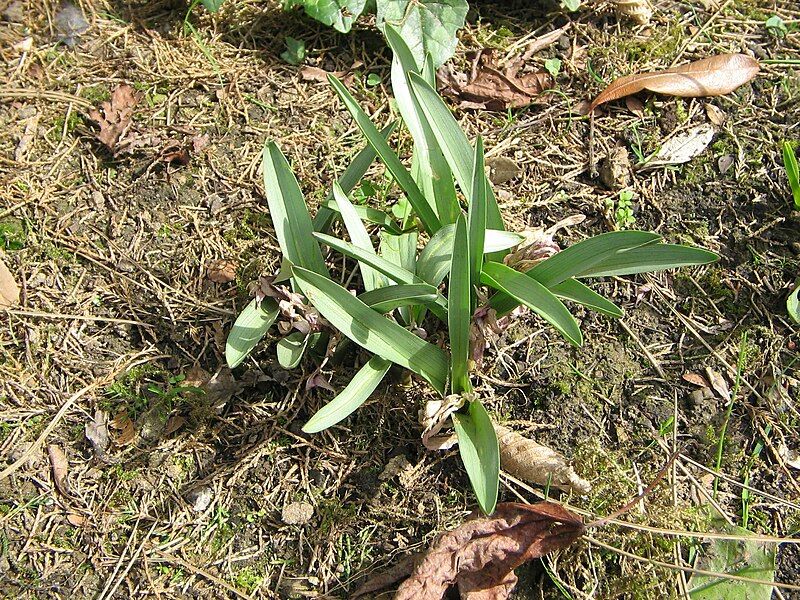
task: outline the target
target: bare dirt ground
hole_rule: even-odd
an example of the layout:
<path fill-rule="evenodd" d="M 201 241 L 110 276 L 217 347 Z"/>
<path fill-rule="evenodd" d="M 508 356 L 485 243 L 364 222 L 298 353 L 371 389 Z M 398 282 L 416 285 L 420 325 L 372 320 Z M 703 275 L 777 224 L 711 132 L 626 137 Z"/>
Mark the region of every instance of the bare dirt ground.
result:
<path fill-rule="evenodd" d="M 264 140 L 278 139 L 311 203 L 318 201 L 363 141 L 326 83 L 306 80 L 280 57 L 286 35 L 306 41 L 306 65 L 351 73 L 347 84 L 378 123 L 395 119 L 388 83 L 389 52 L 368 21 L 343 36 L 267 1 L 233 0 L 213 18 L 199 9 L 187 19 L 183 2 L 81 1 L 90 26 L 73 49 L 57 43 L 55 1 L 6 2 L 0 29 L 0 179 L 0 236 L 5 260 L 22 288 L 21 302 L 0 319 L 0 596 L 12 598 L 346 598 L 361 581 L 461 522 L 475 506 L 456 453 L 430 454 L 421 446 L 416 414 L 427 392 L 419 385 L 391 384 L 340 427 L 308 437 L 299 426 L 333 394 L 304 386 L 313 364 L 289 372 L 279 369 L 269 342 L 232 374 L 224 368 L 224 341 L 235 316 L 248 300 L 247 284 L 277 268 L 278 252 L 257 169 Z M 561 498 L 583 514 L 606 515 L 641 491 L 676 450 L 681 450 L 666 480 L 624 518 L 635 527 L 607 526 L 566 551 L 526 567 L 516 598 L 653 598 L 681 596 L 688 575 L 679 571 L 701 540 L 669 532 L 711 530 L 700 506 L 713 502 L 729 521 L 761 534 L 790 537 L 800 530 L 798 451 L 797 329 L 786 316 L 785 300 L 798 274 L 798 223 L 780 160 L 780 141 L 799 139 L 800 13 L 791 1 L 663 0 L 648 27 L 618 22 L 609 4 L 595 1 L 574 14 L 563 38 L 529 60 L 562 59 L 555 90 L 530 108 L 507 113 L 457 112 L 469 136 L 485 135 L 489 156 L 511 158 L 521 170 L 496 188 L 506 222 L 511 228 L 550 225 L 569 215 L 584 214 L 587 221 L 556 236 L 562 246 L 621 225 L 611 208 L 619 195 L 589 174 L 589 122 L 571 111 L 617 76 L 726 52 L 746 52 L 764 61 L 758 79 L 724 98 L 687 100 L 641 95 L 642 109 L 617 101 L 597 112 L 593 149 L 599 160 L 617 145 L 647 155 L 670 137 L 695 125 L 718 120 L 714 142 L 686 165 L 636 170 L 631 180 L 635 226 L 719 252 L 719 264 L 654 276 L 610 279 L 594 284 L 627 310 L 620 322 L 579 311 L 586 347 L 574 350 L 533 316 L 519 320 L 489 352 L 479 383 L 496 418 L 564 452 L 594 487 L 589 497 Z M 466 51 L 489 46 L 510 57 L 523 52 L 526 42 L 569 21 L 551 7 L 518 3 L 477 3 L 472 9 L 453 68 L 467 69 Z M 88 114 L 124 82 L 140 93 L 129 148 L 113 155 L 99 143 Z M 788 543 L 778 550 L 777 581 L 800 584 L 800 552 Z M 727 381 L 732 402 L 681 379 L 709 368 Z M 534 501 L 543 493 L 503 477 L 502 499 Z M 234 281 L 212 282 L 213 261 L 230 261 Z M 326 375 L 339 390 L 354 372 L 344 365 Z M 780 15 L 789 31 L 777 36 L 764 26 L 769 16 Z M 284 514 L 293 502 L 311 506 L 311 514 Z M 396 476 L 384 471 L 389 463 L 404 466 Z"/>

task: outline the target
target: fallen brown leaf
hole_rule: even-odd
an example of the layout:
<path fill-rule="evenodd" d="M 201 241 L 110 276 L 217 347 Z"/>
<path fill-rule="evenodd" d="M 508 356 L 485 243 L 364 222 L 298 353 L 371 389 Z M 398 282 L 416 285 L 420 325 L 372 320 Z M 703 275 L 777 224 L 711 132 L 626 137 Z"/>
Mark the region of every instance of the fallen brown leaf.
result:
<path fill-rule="evenodd" d="M 99 458 L 104 458 L 110 440 L 108 428 L 108 416 L 106 412 L 101 410 L 97 410 L 92 421 L 86 423 L 85 428 L 85 435 L 92 445 L 95 455 Z"/>
<path fill-rule="evenodd" d="M 587 494 L 591 489 L 589 482 L 578 476 L 564 456 L 557 452 L 501 425 L 495 425 L 495 430 L 499 441 L 501 469 L 513 476 L 531 483 L 544 486 L 548 485 L 561 489 L 573 492 L 580 495 Z"/>
<path fill-rule="evenodd" d="M 719 396 L 721 398 L 729 402 L 731 400 L 731 396 L 727 382 L 722 374 L 708 367 L 705 370 L 705 371 L 712 388 Z"/>
<path fill-rule="evenodd" d="M 19 303 L 20 291 L 14 277 L 0 256 L 0 309 L 11 307 Z"/>
<path fill-rule="evenodd" d="M 447 68 L 440 70 L 438 77 L 442 86 L 441 93 L 459 100 L 463 108 L 480 108 L 488 110 L 505 110 L 509 108 L 520 108 L 530 105 L 542 91 L 552 86 L 552 78 L 548 73 L 540 71 L 518 74 L 524 63 L 520 60 L 508 64 L 501 70 L 495 59 L 491 49 L 485 49 L 477 52 L 473 57 L 472 67 L 469 79 L 462 74 L 455 74 Z"/>
<path fill-rule="evenodd" d="M 693 372 L 688 372 L 688 371 L 682 374 L 682 379 L 687 382 L 700 387 L 710 387 L 708 381 L 700 374 Z"/>
<path fill-rule="evenodd" d="M 616 79 L 591 102 L 589 112 L 604 103 L 646 90 L 652 92 L 682 97 L 702 97 L 723 95 L 731 92 L 753 78 L 759 72 L 759 63 L 751 57 L 743 54 L 723 54 L 665 70 L 645 73 L 633 74 Z"/>
<path fill-rule="evenodd" d="M 59 492 L 66 496 L 71 496 L 67 480 L 68 468 L 68 461 L 66 456 L 62 449 L 58 446 L 52 444 L 48 446 L 48 453 L 53 475 L 54 483 Z"/>
<path fill-rule="evenodd" d="M 235 280 L 236 276 L 237 263 L 234 261 L 222 259 L 218 259 L 207 262 L 206 266 L 206 275 L 208 279 L 214 283 L 221 284 L 228 283 Z"/>
<path fill-rule="evenodd" d="M 66 517 L 69 524 L 77 527 L 81 527 L 86 523 L 87 519 L 86 517 L 80 514 L 76 513 L 68 513 Z"/>
<path fill-rule="evenodd" d="M 132 442 L 135 436 L 135 430 L 133 422 L 126 412 L 120 412 L 111 422 L 111 426 L 120 432 L 114 440 L 117 445 L 126 445 Z"/>
<path fill-rule="evenodd" d="M 105 145 L 107 149 L 113 153 L 118 151 L 118 144 L 130 125 L 133 111 L 141 96 L 130 85 L 124 84 L 116 88 L 112 93 L 110 100 L 102 103 L 100 110 L 94 109 L 88 113 L 89 118 L 97 124 L 100 130 L 97 135 L 98 140 Z"/>
<path fill-rule="evenodd" d="M 458 585 L 462 598 L 502 600 L 506 599 L 516 583 L 514 569 L 528 561 L 571 544 L 582 535 L 584 528 L 581 518 L 558 504 L 543 502 L 535 504 L 500 503 L 492 516 L 475 518 L 440 536 L 434 543 L 409 577 L 398 589 L 394 600 L 441 600 L 449 587 L 454 584 Z"/>

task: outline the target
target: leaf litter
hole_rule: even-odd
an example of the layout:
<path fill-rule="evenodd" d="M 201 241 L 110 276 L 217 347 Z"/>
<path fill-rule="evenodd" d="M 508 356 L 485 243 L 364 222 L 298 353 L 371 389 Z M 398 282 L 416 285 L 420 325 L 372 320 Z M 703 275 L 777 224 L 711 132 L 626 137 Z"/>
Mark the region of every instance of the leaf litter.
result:
<path fill-rule="evenodd" d="M 366 582 L 352 597 L 374 597 L 375 592 L 391 585 L 410 571 L 410 576 L 400 585 L 394 600 L 441 600 L 452 585 L 457 585 L 462 599 L 483 600 L 506 600 L 518 581 L 514 570 L 526 562 L 570 545 L 583 535 L 584 525 L 580 517 L 558 504 L 547 502 L 535 504 L 499 503 L 491 516 L 478 516 L 439 536 L 423 557 L 406 561 L 391 572 L 391 576 L 380 575 Z"/>
<path fill-rule="evenodd" d="M 9 308 L 19 303 L 20 291 L 13 275 L 6 265 L 0 255 L 0 309 L 5 308 Z"/>
<path fill-rule="evenodd" d="M 699 97 L 718 96 L 728 94 L 755 77 L 760 69 L 758 61 L 747 55 L 741 54 L 722 54 L 676 67 L 658 71 L 633 74 L 616 79 L 599 94 L 589 105 L 588 112 L 607 102 L 645 91 L 681 97 Z"/>

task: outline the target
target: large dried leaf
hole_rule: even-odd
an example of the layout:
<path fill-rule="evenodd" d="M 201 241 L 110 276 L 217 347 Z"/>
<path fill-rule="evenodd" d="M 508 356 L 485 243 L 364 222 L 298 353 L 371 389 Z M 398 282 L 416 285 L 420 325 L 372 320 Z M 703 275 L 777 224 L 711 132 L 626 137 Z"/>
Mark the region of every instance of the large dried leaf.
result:
<path fill-rule="evenodd" d="M 20 290 L 11 272 L 0 257 L 0 309 L 4 308 L 8 308 L 15 305 L 19 302 Z"/>
<path fill-rule="evenodd" d="M 135 91 L 133 87 L 123 83 L 112 92 L 110 100 L 102 103 L 100 110 L 95 109 L 88 113 L 89 118 L 99 126 L 99 131 L 97 135 L 98 140 L 105 145 L 108 150 L 115 154 L 119 149 L 118 144 L 130 126 L 134 108 L 142 95 Z"/>
<path fill-rule="evenodd" d="M 584 527 L 579 516 L 554 503 L 543 502 L 532 505 L 513 503 L 500 503 L 492 516 L 473 519 L 452 531 L 445 533 L 437 539 L 411 575 L 398 589 L 395 600 L 441 600 L 449 587 L 454 584 L 458 585 L 462 598 L 503 600 L 508 597 L 516 582 L 513 570 L 528 561 L 569 545 L 582 535 Z"/>
<path fill-rule="evenodd" d="M 53 480 L 56 488 L 65 496 L 70 496 L 70 492 L 67 480 L 68 468 L 68 461 L 64 451 L 58 446 L 52 444 L 48 446 L 48 453 L 53 475 Z"/>
<path fill-rule="evenodd" d="M 645 73 L 633 74 L 616 79 L 594 99 L 589 108 L 589 112 L 604 103 L 646 90 L 657 93 L 683 97 L 701 97 L 725 95 L 751 80 L 759 72 L 759 63 L 751 57 L 743 54 L 723 54 L 665 70 Z"/>
<path fill-rule="evenodd" d="M 500 67 L 495 58 L 491 49 L 482 49 L 473 58 L 473 66 L 469 77 L 463 74 L 453 73 L 447 69 L 440 72 L 440 81 L 443 85 L 442 94 L 461 100 L 463 108 L 483 108 L 489 110 L 502 110 L 529 106 L 543 90 L 552 87 L 552 77 L 545 72 L 536 71 L 519 74 L 522 65 L 519 61 Z"/>
<path fill-rule="evenodd" d="M 554 487 L 573 492 L 580 495 L 587 494 L 591 489 L 589 482 L 578 476 L 564 456 L 559 453 L 501 425 L 495 424 L 495 430 L 499 441 L 501 469 L 515 477 L 538 485 Z"/>

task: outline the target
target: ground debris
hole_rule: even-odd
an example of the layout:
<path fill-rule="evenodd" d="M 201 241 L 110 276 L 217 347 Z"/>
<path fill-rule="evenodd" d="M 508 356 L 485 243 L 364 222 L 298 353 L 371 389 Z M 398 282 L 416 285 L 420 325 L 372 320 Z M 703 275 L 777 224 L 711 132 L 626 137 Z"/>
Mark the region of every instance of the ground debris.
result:
<path fill-rule="evenodd" d="M 123 137 L 130 127 L 134 109 L 141 98 L 141 94 L 137 92 L 130 85 L 124 84 L 117 87 L 112 93 L 110 100 L 102 103 L 100 110 L 95 109 L 89 112 L 88 117 L 100 127 L 96 137 L 112 154 L 116 154 L 122 150 L 121 144 Z"/>
<path fill-rule="evenodd" d="M 525 63 L 520 59 L 507 63 L 504 67 L 500 67 L 492 49 L 486 48 L 471 54 L 472 68 L 469 77 L 462 73 L 454 73 L 447 65 L 437 73 L 441 94 L 461 101 L 459 106 L 466 108 L 493 110 L 505 110 L 511 108 L 520 108 L 532 104 L 541 92 L 553 86 L 552 76 L 543 71 L 533 71 L 519 74 Z"/>
<path fill-rule="evenodd" d="M 617 16 L 627 18 L 639 25 L 647 25 L 651 20 L 653 12 L 652 8 L 648 0 L 615 0 L 614 5 Z"/>
<path fill-rule="evenodd" d="M 495 425 L 495 430 L 497 434 L 500 450 L 501 469 L 518 478 L 538 485 L 555 487 L 581 495 L 591 492 L 591 484 L 577 474 L 564 456 L 554 450 L 501 425 Z"/>
<path fill-rule="evenodd" d="M 79 36 L 88 31 L 89 25 L 80 9 L 68 2 L 63 2 L 55 16 L 54 22 L 55 28 L 58 33 L 58 41 L 71 48 L 77 45 Z"/>
<path fill-rule="evenodd" d="M 306 502 L 293 502 L 284 506 L 281 513 L 281 518 L 282 522 L 288 525 L 305 525 L 312 519 L 314 512 L 314 507 L 310 504 Z"/>
<path fill-rule="evenodd" d="M 195 488 L 186 493 L 185 498 L 195 512 L 203 512 L 209 507 L 214 497 L 214 494 L 212 488 L 208 486 L 201 486 L 203 487 Z"/>
<path fill-rule="evenodd" d="M 52 470 L 54 485 L 60 493 L 66 496 L 71 496 L 67 479 L 69 464 L 65 453 L 60 447 L 51 443 L 48 447 L 48 454 Z"/>
<path fill-rule="evenodd" d="M 395 600 L 441 600 L 451 585 L 457 585 L 462 598 L 502 600 L 508 598 L 517 581 L 514 569 L 528 561 L 569 545 L 583 534 L 583 524 L 579 516 L 554 503 L 541 502 L 536 504 L 502 503 L 497 505 L 495 513 L 490 516 L 480 516 L 466 522 L 457 528 L 439 536 L 423 557 L 416 561 L 416 566 L 408 579 L 401 584 L 395 596 Z M 353 596 L 357 597 L 378 591 L 377 583 L 390 586 L 409 570 L 409 558 L 401 562 L 402 569 L 391 569 L 391 577 L 379 575 L 364 584 Z"/>
<path fill-rule="evenodd" d="M 12 307 L 19 302 L 20 295 L 20 291 L 14 277 L 0 256 L 0 309 Z"/>
<path fill-rule="evenodd" d="M 104 411 L 100 410 L 96 410 L 93 420 L 85 424 L 85 435 L 92 445 L 95 456 L 99 459 L 106 460 L 106 451 L 109 445 L 110 441 L 108 426 L 108 414 Z"/>

